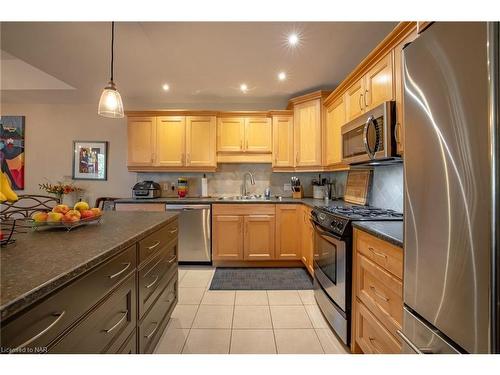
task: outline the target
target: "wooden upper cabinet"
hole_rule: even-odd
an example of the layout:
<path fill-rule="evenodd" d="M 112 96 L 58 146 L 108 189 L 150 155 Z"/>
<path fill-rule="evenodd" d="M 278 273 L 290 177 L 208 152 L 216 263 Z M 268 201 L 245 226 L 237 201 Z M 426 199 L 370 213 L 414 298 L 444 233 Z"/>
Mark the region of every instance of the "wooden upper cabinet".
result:
<path fill-rule="evenodd" d="M 244 150 L 245 119 L 246 118 L 219 118 L 217 125 L 217 152 L 240 152 Z"/>
<path fill-rule="evenodd" d="M 155 166 L 162 166 L 179 167 L 184 165 L 185 161 L 185 116 L 163 116 L 161 117 L 157 117 L 156 126 L 156 151 Z"/>
<path fill-rule="evenodd" d="M 258 117 L 254 118 L 246 118 L 245 121 L 245 146 L 244 144 L 245 151 L 249 152 L 270 153 L 272 150 L 272 126 L 271 119 L 267 117 Z"/>
<path fill-rule="evenodd" d="M 302 214 L 301 205 L 293 204 L 276 204 L 276 259 L 290 259 L 301 260 L 301 240 Z"/>
<path fill-rule="evenodd" d="M 244 217 L 235 215 L 214 215 L 212 219 L 213 225 L 212 231 L 213 235 L 213 249 L 214 251 L 213 256 L 214 260 L 232 260 L 236 261 L 243 260 L 243 225 Z"/>
<path fill-rule="evenodd" d="M 215 116 L 186 116 L 186 166 L 193 167 L 216 167 L 216 120 Z"/>
<path fill-rule="evenodd" d="M 295 166 L 321 166 L 321 99 L 314 99 L 314 100 L 296 105 L 294 109 L 294 120 Z"/>
<path fill-rule="evenodd" d="M 154 161 L 155 143 L 156 121 L 156 117 L 130 117 L 128 120 L 128 159 L 127 166 L 151 166 Z"/>
<path fill-rule="evenodd" d="M 249 215 L 244 217 L 244 260 L 273 260 L 275 257 L 275 215 Z"/>
<path fill-rule="evenodd" d="M 272 120 L 273 146 L 273 167 L 294 167 L 293 127 L 293 116 L 273 116 Z"/>
<path fill-rule="evenodd" d="M 348 122 L 364 113 L 365 109 L 365 98 L 364 96 L 365 92 L 364 77 L 355 83 L 346 91 L 345 96 L 346 123 Z"/>
<path fill-rule="evenodd" d="M 386 101 L 394 100 L 393 69 L 393 61 L 394 55 L 392 51 L 391 51 L 368 71 L 365 76 L 365 98 L 366 110 L 369 110 Z"/>
<path fill-rule="evenodd" d="M 340 97 L 328 107 L 326 109 L 325 141 L 325 166 L 333 165 L 342 162 L 342 148 L 341 127 L 346 123 L 345 108 L 345 102 L 344 97 Z"/>

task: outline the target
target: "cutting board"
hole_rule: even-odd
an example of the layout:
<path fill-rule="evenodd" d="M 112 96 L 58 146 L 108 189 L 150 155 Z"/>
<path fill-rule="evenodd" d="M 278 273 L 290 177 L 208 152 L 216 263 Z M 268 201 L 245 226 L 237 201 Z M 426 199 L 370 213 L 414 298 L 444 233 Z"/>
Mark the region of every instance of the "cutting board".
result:
<path fill-rule="evenodd" d="M 344 198 L 345 202 L 362 205 L 367 205 L 368 193 L 372 177 L 373 171 L 372 169 L 358 169 L 356 170 L 350 170 L 348 174 Z"/>

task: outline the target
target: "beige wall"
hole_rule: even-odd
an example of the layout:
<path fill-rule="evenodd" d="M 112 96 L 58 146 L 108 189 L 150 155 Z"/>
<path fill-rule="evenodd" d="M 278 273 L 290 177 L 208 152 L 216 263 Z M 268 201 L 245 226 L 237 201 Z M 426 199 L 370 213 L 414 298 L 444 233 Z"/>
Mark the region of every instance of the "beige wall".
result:
<path fill-rule="evenodd" d="M 26 115 L 26 136 L 25 143 L 26 153 L 25 176 L 25 190 L 19 193 L 26 194 L 42 194 L 37 185 L 47 180 L 54 182 L 66 179 L 71 181 L 73 140 L 109 141 L 108 160 L 108 181 L 85 181 L 79 180 L 74 182 L 86 189 L 86 195 L 92 204 L 97 196 L 107 196 L 130 197 L 130 189 L 136 180 L 136 174 L 128 172 L 126 167 L 127 147 L 126 119 L 108 119 L 97 116 L 97 106 L 85 105 L 56 105 L 20 104 L 2 103 L 1 115 Z"/>

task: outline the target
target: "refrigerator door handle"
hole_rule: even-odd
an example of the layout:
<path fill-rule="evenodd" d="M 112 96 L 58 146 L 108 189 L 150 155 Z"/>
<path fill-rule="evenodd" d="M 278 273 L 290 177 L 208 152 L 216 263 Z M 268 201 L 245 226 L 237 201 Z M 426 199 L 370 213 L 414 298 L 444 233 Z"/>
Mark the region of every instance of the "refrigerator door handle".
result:
<path fill-rule="evenodd" d="M 397 330 L 396 332 L 407 345 L 414 351 L 418 354 L 433 354 L 432 350 L 427 348 L 419 348 L 404 334 L 401 330 Z"/>

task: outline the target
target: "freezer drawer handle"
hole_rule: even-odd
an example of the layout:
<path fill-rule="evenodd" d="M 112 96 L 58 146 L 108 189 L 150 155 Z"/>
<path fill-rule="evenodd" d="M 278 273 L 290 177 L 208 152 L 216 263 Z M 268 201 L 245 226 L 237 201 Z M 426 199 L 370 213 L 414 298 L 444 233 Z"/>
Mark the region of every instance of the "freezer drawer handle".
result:
<path fill-rule="evenodd" d="M 127 318 L 128 314 L 128 310 L 124 311 L 122 311 L 123 316 L 119 319 L 119 321 L 110 328 L 109 329 L 105 329 L 102 331 L 106 334 L 107 334 L 113 331 L 117 327 Z"/>
<path fill-rule="evenodd" d="M 52 316 L 57 317 L 52 323 L 40 332 L 17 347 L 12 350 L 11 353 L 14 353 L 22 349 L 30 344 L 42 336 L 54 327 L 64 316 L 66 312 L 67 311 L 61 311 L 63 312 L 53 313 Z"/>
<path fill-rule="evenodd" d="M 433 354 L 433 353 L 430 349 L 426 348 L 421 349 L 419 348 L 413 343 L 410 340 L 401 330 L 396 330 L 397 333 L 406 344 L 414 351 L 418 354 Z"/>

